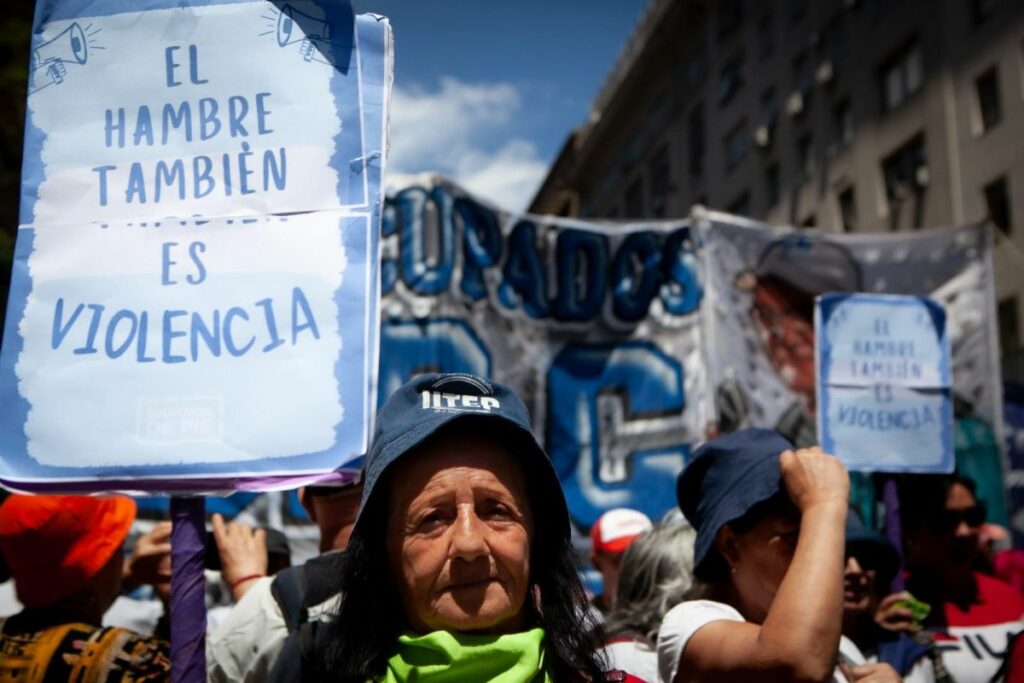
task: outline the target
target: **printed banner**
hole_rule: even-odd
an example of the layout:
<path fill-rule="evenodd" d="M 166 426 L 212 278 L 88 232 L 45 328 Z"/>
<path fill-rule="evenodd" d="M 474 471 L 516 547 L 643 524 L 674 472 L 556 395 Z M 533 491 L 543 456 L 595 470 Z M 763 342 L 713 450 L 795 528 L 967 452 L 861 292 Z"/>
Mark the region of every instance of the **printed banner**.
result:
<path fill-rule="evenodd" d="M 381 177 L 391 74 L 391 28 L 381 16 L 354 16 L 348 3 L 329 0 L 277 2 L 261 0 L 41 0 L 37 6 L 31 61 L 21 217 L 0 368 L 0 479 L 20 488 L 207 490 L 261 478 L 330 472 L 365 452 L 376 394 Z"/>
<path fill-rule="evenodd" d="M 953 439 L 956 469 L 978 482 L 979 496 L 987 501 L 992 521 L 1007 524 L 1002 458 L 997 435 L 1002 434 L 1002 413 L 989 234 L 980 227 L 966 227 L 907 234 L 836 235 L 773 226 L 709 211 L 698 220 L 705 238 L 702 261 L 707 267 L 708 355 L 721 431 L 752 425 L 775 428 L 800 447 L 817 443 L 816 424 L 814 299 L 821 294 L 862 292 L 926 296 L 938 302 L 946 312 L 945 330 L 952 348 Z M 854 478 L 854 493 L 866 514 L 871 511 L 871 480 Z"/>
<path fill-rule="evenodd" d="M 870 472 L 952 473 L 954 464 L 951 358 L 945 327 L 945 312 L 940 305 L 924 297 L 857 294 L 825 294 L 817 299 L 815 313 L 818 436 L 822 449 L 839 457 L 850 470 Z"/>
<path fill-rule="evenodd" d="M 389 198 L 383 224 L 380 402 L 414 374 L 433 370 L 477 373 L 511 385 L 524 399 L 561 479 L 574 521 L 585 530 L 607 509 L 622 506 L 636 508 L 656 518 L 676 506 L 675 479 L 693 446 L 702 440 L 713 418 L 703 357 L 701 311 L 703 296 L 695 236 L 687 221 L 619 225 L 505 214 L 441 180 L 426 180 Z"/>

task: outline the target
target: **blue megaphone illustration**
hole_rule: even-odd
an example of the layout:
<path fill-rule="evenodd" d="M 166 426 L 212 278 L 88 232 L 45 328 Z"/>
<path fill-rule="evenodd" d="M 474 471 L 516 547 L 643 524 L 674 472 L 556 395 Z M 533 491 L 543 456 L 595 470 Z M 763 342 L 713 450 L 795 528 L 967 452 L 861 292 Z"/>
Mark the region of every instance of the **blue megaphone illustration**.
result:
<path fill-rule="evenodd" d="M 328 44 L 331 38 L 331 26 L 323 17 L 315 17 L 297 9 L 290 3 L 285 3 L 280 12 L 277 25 L 277 41 L 279 46 L 284 47 L 296 43 L 300 45 L 300 52 L 306 61 L 325 61 L 317 58 L 318 53 L 329 49 Z M 318 48 L 317 42 L 321 44 Z"/>
<path fill-rule="evenodd" d="M 67 71 L 66 64 L 85 65 L 89 52 L 85 32 L 76 21 L 62 32 L 50 40 L 41 44 L 32 53 L 32 75 L 30 93 L 35 92 L 51 85 L 63 83 Z"/>

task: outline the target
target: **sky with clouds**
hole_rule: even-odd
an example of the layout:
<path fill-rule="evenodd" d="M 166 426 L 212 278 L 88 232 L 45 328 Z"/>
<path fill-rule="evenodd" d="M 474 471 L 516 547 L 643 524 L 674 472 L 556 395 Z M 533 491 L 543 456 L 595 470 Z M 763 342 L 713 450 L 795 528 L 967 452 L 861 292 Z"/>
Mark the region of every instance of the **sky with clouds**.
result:
<path fill-rule="evenodd" d="M 389 183 L 398 186 L 407 175 L 438 171 L 498 205 L 511 210 L 525 209 L 569 132 L 585 120 L 591 102 L 646 5 L 648 0 L 560 0 L 556 2 L 533 0 L 354 0 L 355 11 L 383 13 L 391 19 L 395 37 L 395 77 L 390 130 Z"/>

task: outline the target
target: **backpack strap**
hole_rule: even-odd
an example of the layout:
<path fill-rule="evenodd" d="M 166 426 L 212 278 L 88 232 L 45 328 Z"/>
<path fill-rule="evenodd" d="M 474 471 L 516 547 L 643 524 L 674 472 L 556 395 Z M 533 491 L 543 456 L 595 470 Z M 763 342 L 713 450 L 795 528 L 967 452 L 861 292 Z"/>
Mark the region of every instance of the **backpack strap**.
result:
<path fill-rule="evenodd" d="M 331 589 L 344 553 L 329 553 L 313 558 L 300 566 L 289 568 L 277 574 L 271 585 L 271 593 L 281 609 L 289 633 L 268 678 L 268 683 L 297 683 L 301 681 L 319 681 L 317 674 L 318 653 L 325 646 L 322 641 L 329 630 L 317 621 L 309 621 L 308 609 L 325 601 L 335 594 Z"/>
<path fill-rule="evenodd" d="M 330 552 L 312 558 L 302 565 L 304 589 L 303 604 L 307 609 L 327 601 L 337 593 L 336 586 L 337 578 L 341 571 L 345 556 L 345 552 Z"/>
<path fill-rule="evenodd" d="M 276 575 L 271 584 L 271 593 L 281 610 L 289 634 L 295 633 L 306 620 L 307 616 L 305 603 L 306 583 L 306 578 L 303 566 L 287 568 Z"/>

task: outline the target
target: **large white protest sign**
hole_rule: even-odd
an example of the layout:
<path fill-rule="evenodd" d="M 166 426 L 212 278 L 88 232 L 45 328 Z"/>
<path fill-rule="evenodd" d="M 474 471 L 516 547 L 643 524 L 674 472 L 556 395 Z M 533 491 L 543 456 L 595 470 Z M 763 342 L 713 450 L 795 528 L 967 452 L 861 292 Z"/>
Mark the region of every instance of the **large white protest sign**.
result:
<path fill-rule="evenodd" d="M 150 0 L 45 0 L 37 10 L 30 79 L 21 219 L 0 370 L 0 479 L 17 484 L 153 480 L 141 487 L 165 488 L 171 480 L 195 480 L 197 489 L 250 477 L 327 472 L 366 451 L 376 381 L 380 183 L 390 72 L 390 27 L 380 16 L 353 17 L 349 3 L 328 1 Z"/>
<path fill-rule="evenodd" d="M 850 294 L 828 294 L 818 298 L 815 317 L 817 349 L 818 429 L 823 449 L 840 457 L 849 469 L 888 472 L 952 472 L 954 465 L 951 358 L 945 311 L 935 302 L 923 297 Z"/>

